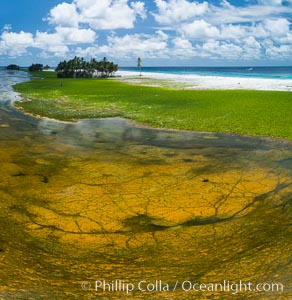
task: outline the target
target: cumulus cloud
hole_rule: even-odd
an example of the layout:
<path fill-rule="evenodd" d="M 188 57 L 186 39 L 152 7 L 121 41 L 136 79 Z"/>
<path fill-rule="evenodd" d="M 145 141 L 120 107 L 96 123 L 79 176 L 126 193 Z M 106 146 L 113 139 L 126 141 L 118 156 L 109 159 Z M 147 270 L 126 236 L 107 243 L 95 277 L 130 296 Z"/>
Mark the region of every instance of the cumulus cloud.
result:
<path fill-rule="evenodd" d="M 264 21 L 264 25 L 265 29 L 269 32 L 271 36 L 276 37 L 283 37 L 287 35 L 289 33 L 290 23 L 287 19 L 282 18 L 280 19 L 274 19 L 270 20 L 270 19 Z"/>
<path fill-rule="evenodd" d="M 241 25 L 226 24 L 222 24 L 224 25 L 220 26 L 220 34 L 219 38 L 221 39 L 225 39 L 229 40 L 234 39 L 240 39 L 246 37 L 247 33 L 248 30 L 249 32 L 249 28 L 246 27 Z"/>
<path fill-rule="evenodd" d="M 284 37 L 282 37 L 274 40 L 279 44 L 283 44 L 290 45 L 291 48 L 292 46 L 292 32 L 290 32 Z"/>
<path fill-rule="evenodd" d="M 225 0 L 215 6 L 214 1 L 176 0 L 153 0 L 155 7 L 142 0 L 67 0 L 49 10 L 46 20 L 51 28 L 43 32 L 37 30 L 33 33 L 25 32 L 12 32 L 11 26 L 5 25 L 0 36 L 0 54 L 12 56 L 19 56 L 27 53 L 31 47 L 38 49 L 43 57 L 76 55 L 83 56 L 107 56 L 118 59 L 133 59 L 139 56 L 145 58 L 165 58 L 186 59 L 196 57 L 205 57 L 210 59 L 245 60 L 255 60 L 268 57 L 270 59 L 284 59 L 291 58 L 292 40 L 291 22 L 292 8 L 292 0 L 267 0 L 245 1 L 246 5 L 236 6 Z M 134 27 L 138 21 L 143 22 L 147 17 L 150 13 L 155 21 L 151 26 L 146 22 L 141 26 Z"/>
<path fill-rule="evenodd" d="M 130 56 L 146 56 L 150 58 L 161 57 L 167 57 L 167 41 L 168 37 L 165 33 L 161 31 L 157 31 L 155 35 L 138 34 L 128 35 L 128 34 L 122 37 L 112 36 L 108 38 L 109 47 L 104 49 L 108 52 L 112 52 L 113 56 L 121 57 Z"/>
<path fill-rule="evenodd" d="M 260 59 L 262 54 L 261 51 L 262 51 L 262 47 L 261 45 L 254 37 L 250 36 L 246 38 L 245 38 L 241 41 L 242 43 L 242 59 L 247 60 L 251 60 L 251 59 L 255 60 L 256 59 Z"/>
<path fill-rule="evenodd" d="M 131 6 L 134 10 L 135 14 L 139 15 L 141 18 L 142 19 L 146 19 L 147 17 L 147 10 L 145 8 L 145 3 L 140 1 L 136 2 L 132 2 L 131 5 Z"/>
<path fill-rule="evenodd" d="M 290 22 L 286 19 L 280 18 L 282 19 L 268 19 L 262 22 L 245 25 L 236 24 L 236 25 L 231 24 L 213 25 L 209 23 L 204 20 L 196 20 L 191 23 L 186 23 L 181 25 L 181 26 L 177 31 L 182 35 L 188 38 L 199 40 L 203 40 L 213 38 L 219 40 L 228 40 L 241 39 L 247 37 L 252 36 L 256 38 L 265 38 L 270 37 L 274 39 L 287 36 L 290 31 Z"/>
<path fill-rule="evenodd" d="M 54 33 L 43 32 L 37 31 L 35 35 L 31 33 L 25 32 L 22 31 L 18 33 L 12 32 L 6 30 L 1 34 L 0 39 L 0 52 L 2 55 L 5 54 L 12 57 L 21 55 L 26 54 L 28 48 L 35 48 L 40 49 L 44 51 L 42 55 L 43 55 L 44 57 L 45 53 L 52 52 L 56 56 L 63 56 L 70 51 L 69 45 L 89 43 L 93 43 L 96 38 L 96 34 L 93 30 L 89 29 L 83 29 L 64 27 L 57 27 Z"/>
<path fill-rule="evenodd" d="M 93 43 L 96 38 L 96 33 L 90 29 L 83 29 L 63 27 L 57 27 L 55 33 L 41 32 L 37 31 L 34 41 L 34 46 L 45 51 L 53 52 L 55 56 L 64 56 L 69 50 L 69 45 L 84 43 Z"/>
<path fill-rule="evenodd" d="M 196 1 L 191 2 L 184 0 L 167 0 L 169 1 L 161 0 L 155 0 L 156 5 L 158 9 L 158 13 L 152 13 L 156 21 L 161 24 L 170 24 L 177 23 L 183 21 L 188 20 L 193 17 L 202 15 L 208 11 L 208 3 L 206 2 L 200 3 Z"/>
<path fill-rule="evenodd" d="M 115 1 L 101 0 L 100 2 L 96 2 L 93 7 L 79 6 L 78 3 L 81 0 L 77 0 L 76 4 L 80 11 L 80 22 L 89 24 L 90 27 L 96 30 L 105 29 L 110 29 L 127 28 L 125 29 L 133 28 L 136 17 L 137 11 L 127 5 L 127 1 Z M 143 13 L 140 10 L 139 14 Z"/>
<path fill-rule="evenodd" d="M 227 42 L 218 41 L 211 39 L 201 45 L 197 45 L 196 48 L 200 56 L 205 57 L 209 57 L 219 59 L 237 59 L 242 56 L 243 51 L 242 47 L 233 43 Z"/>
<path fill-rule="evenodd" d="M 79 24 L 86 24 L 94 30 L 100 30 L 124 28 L 126 29 L 133 28 L 137 15 L 144 19 L 146 18 L 146 10 L 144 6 L 144 2 L 139 1 L 135 2 L 130 2 L 128 5 L 128 0 L 75 0 L 71 3 L 62 3 L 51 9 L 48 19 L 51 24 L 64 27 L 78 27 Z"/>
<path fill-rule="evenodd" d="M 191 57 L 199 55 L 197 54 L 191 42 L 185 38 L 177 37 L 172 40 L 173 46 L 172 54 L 179 59 L 191 58 Z"/>
<path fill-rule="evenodd" d="M 79 15 L 77 11 L 76 6 L 74 3 L 68 4 L 70 3 L 63 3 L 59 4 L 55 7 L 50 10 L 49 17 L 46 19 L 52 24 L 54 24 L 59 26 L 78 27 L 79 19 Z"/>
<path fill-rule="evenodd" d="M 89 43 L 93 43 L 96 38 L 96 34 L 94 30 L 88 29 L 69 28 L 63 27 L 57 27 L 56 30 L 56 35 L 60 36 L 64 44 L 70 44 Z"/>
<path fill-rule="evenodd" d="M 202 57 L 229 59 L 259 59 L 268 53 L 269 57 L 277 59 L 287 54 L 291 44 L 291 22 L 282 16 L 292 14 L 292 7 L 286 3 L 292 3 L 292 0 L 285 1 L 277 0 L 260 0 L 253 4 L 249 4 L 238 6 L 232 5 L 228 0 L 222 0 L 218 6 L 210 3 L 186 0 L 155 0 L 158 12 L 153 14 L 156 21 L 161 24 L 168 25 L 168 29 L 175 32 L 176 37 L 173 41 L 173 53 L 183 53 L 177 45 L 184 43 L 186 48 L 186 53 Z M 264 41 L 271 40 L 274 46 L 268 46 Z"/>
<path fill-rule="evenodd" d="M 281 0 L 259 0 L 258 3 L 264 5 L 278 6 L 282 4 L 283 1 Z"/>
<path fill-rule="evenodd" d="M 68 46 L 64 44 L 61 35 L 60 35 L 56 33 L 50 34 L 46 32 L 41 32 L 37 31 L 35 38 L 34 45 L 36 48 L 44 50 L 44 53 L 50 52 L 54 53 L 55 56 L 62 56 L 66 54 L 69 50 Z"/>
<path fill-rule="evenodd" d="M 181 28 L 181 32 L 188 37 L 199 39 L 214 38 L 219 37 L 220 33 L 220 32 L 217 27 L 213 26 L 204 20 L 196 20 L 191 23 L 187 24 L 183 24 Z"/>
<path fill-rule="evenodd" d="M 267 5 L 268 1 L 265 0 L 257 4 L 242 6 L 235 6 L 224 0 L 221 4 L 217 6 L 210 4 L 209 3 L 208 10 L 204 12 L 204 19 L 210 23 L 214 25 L 224 24 L 245 23 L 259 22 L 271 17 L 272 16 L 275 18 L 280 16 L 283 14 L 292 14 L 292 7 L 285 5 Z M 195 15 L 193 18 L 188 18 L 189 21 L 192 21 L 193 19 L 197 19 Z M 175 6 L 172 6 L 172 9 L 175 10 Z M 173 2 L 168 2 L 170 6 Z"/>
<path fill-rule="evenodd" d="M 269 40 L 270 41 L 266 41 L 265 53 L 268 58 L 274 59 L 275 57 L 283 59 L 291 58 L 292 56 L 292 49 L 291 45 L 275 45 L 273 41 Z"/>
<path fill-rule="evenodd" d="M 124 59 L 127 58 L 131 58 L 141 56 L 149 58 L 168 57 L 168 35 L 163 32 L 159 30 L 154 34 L 127 34 L 121 37 L 114 35 L 108 37 L 107 41 L 107 45 L 98 46 L 94 47 L 89 47 L 84 49 L 80 48 L 77 49 L 77 53 L 82 56 L 87 56 L 93 53 L 96 55 L 107 55 L 111 57 L 120 58 Z"/>
<path fill-rule="evenodd" d="M 18 33 L 12 32 L 7 31 L 7 26 L 5 30 L 2 34 L 0 41 L 0 52 L 1 54 L 5 54 L 11 56 L 17 56 L 22 55 L 27 52 L 27 48 L 31 46 L 33 46 L 34 41 L 33 36 L 31 33 L 29 33 L 22 31 Z"/>

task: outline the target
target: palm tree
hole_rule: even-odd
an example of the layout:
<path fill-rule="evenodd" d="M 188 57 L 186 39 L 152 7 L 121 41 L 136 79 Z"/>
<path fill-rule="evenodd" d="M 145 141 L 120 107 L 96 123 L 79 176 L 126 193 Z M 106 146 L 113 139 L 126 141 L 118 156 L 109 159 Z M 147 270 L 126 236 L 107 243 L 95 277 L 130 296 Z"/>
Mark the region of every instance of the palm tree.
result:
<path fill-rule="evenodd" d="M 141 72 L 142 64 L 142 59 L 139 57 L 138 56 L 137 63 L 137 67 L 140 71 L 140 75 L 138 76 L 142 76 Z"/>

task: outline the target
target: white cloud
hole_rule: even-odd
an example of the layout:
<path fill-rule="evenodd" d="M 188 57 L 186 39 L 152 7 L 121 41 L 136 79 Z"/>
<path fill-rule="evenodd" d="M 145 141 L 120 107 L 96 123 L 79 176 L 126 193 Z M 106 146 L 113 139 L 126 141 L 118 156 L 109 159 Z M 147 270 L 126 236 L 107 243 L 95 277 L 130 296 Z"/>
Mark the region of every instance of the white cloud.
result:
<path fill-rule="evenodd" d="M 277 18 L 283 14 L 292 14 L 292 7 L 285 5 L 267 5 L 267 1 L 265 0 L 260 3 L 252 5 L 239 6 L 235 6 L 224 0 L 218 7 L 209 3 L 208 8 L 203 14 L 203 18 L 213 25 L 231 24 L 248 22 L 250 23 L 263 21 L 268 18 Z M 176 7 L 172 0 L 168 6 L 169 11 L 176 11 Z M 194 20 L 198 18 L 194 15 L 184 19 L 180 19 L 180 20 L 192 22 Z M 181 0 L 189 3 L 190 6 L 193 3 L 185 0 Z M 189 13 L 186 14 L 189 15 Z"/>
<path fill-rule="evenodd" d="M 131 2 L 131 6 L 133 9 L 135 13 L 136 14 L 140 16 L 142 20 L 147 18 L 147 12 L 145 8 L 145 3 L 140 1 L 136 2 Z"/>
<path fill-rule="evenodd" d="M 11 24 L 5 24 L 3 27 L 2 32 L 9 31 L 11 31 L 12 27 Z"/>
<path fill-rule="evenodd" d="M 26 53 L 28 47 L 32 46 L 34 41 L 33 39 L 33 35 L 30 33 L 24 32 L 22 31 L 19 33 L 4 31 L 1 36 L 0 43 L 0 53 L 2 54 L 6 54 L 10 56 L 18 56 L 23 54 Z"/>
<path fill-rule="evenodd" d="M 63 2 L 63 3 L 59 4 L 50 10 L 49 16 L 47 20 L 52 24 L 59 25 L 57 26 L 74 27 L 78 27 L 79 17 L 79 16 L 77 12 L 76 7 L 74 3 L 71 3 L 71 4 Z"/>
<path fill-rule="evenodd" d="M 181 32 L 186 36 L 192 38 L 200 39 L 213 38 L 219 37 L 220 33 L 217 27 L 213 26 L 205 21 L 206 20 L 196 20 L 191 23 L 187 24 L 183 24 L 181 27 Z"/>
<path fill-rule="evenodd" d="M 46 32 L 41 32 L 37 31 L 36 33 L 34 45 L 39 48 L 43 48 L 46 49 L 46 47 L 51 45 L 62 44 L 62 39 L 60 35 L 56 34 L 57 33 L 50 34 Z"/>
<path fill-rule="evenodd" d="M 128 56 L 137 56 L 158 57 L 162 57 L 166 55 L 167 47 L 167 35 L 160 31 L 159 31 L 154 35 L 148 35 L 140 34 L 126 35 L 122 37 L 116 37 L 118 36 L 108 37 L 109 47 L 112 51 L 114 55 L 119 57 Z"/>
<path fill-rule="evenodd" d="M 120 58 L 124 59 L 129 58 L 134 58 L 140 56 L 149 58 L 168 57 L 168 45 L 167 43 L 168 37 L 165 33 L 161 31 L 157 31 L 156 34 L 151 35 L 145 34 L 127 34 L 121 37 L 114 35 L 108 37 L 108 41 L 107 45 L 89 47 L 84 49 L 78 48 L 77 51 L 81 56 L 102 55 L 106 55 L 115 58 Z"/>
<path fill-rule="evenodd" d="M 210 23 L 215 24 L 246 23 L 262 21 L 271 15 L 278 14 L 276 9 L 272 7 L 268 7 L 263 6 L 253 5 L 254 6 L 240 7 L 231 6 L 227 9 L 226 7 L 212 7 L 212 11 L 210 13 L 207 17 Z"/>
<path fill-rule="evenodd" d="M 108 37 L 108 44 L 99 46 L 91 46 L 84 49 L 80 48 L 76 49 L 76 55 L 83 56 L 108 56 L 117 59 L 134 59 L 141 55 L 144 59 L 159 58 L 184 59 L 188 59 L 196 57 L 203 57 L 212 59 L 233 60 L 242 59 L 240 60 L 261 59 L 264 48 L 254 37 L 247 37 L 242 39 L 234 40 L 234 42 L 228 41 L 219 41 L 214 39 L 210 39 L 205 42 L 192 44 L 191 41 L 183 37 L 176 37 L 172 39 L 162 31 L 157 31 L 155 35 L 137 34 L 127 35 L 120 37 L 115 35 Z M 170 45 L 167 44 L 171 41 Z"/>
<path fill-rule="evenodd" d="M 250 36 L 250 37 L 245 38 L 243 41 L 244 44 L 250 48 L 255 49 L 260 49 L 261 47 L 260 43 L 253 37 Z"/>
<path fill-rule="evenodd" d="M 202 43 L 201 45 L 197 44 L 195 48 L 198 57 L 207 57 L 211 59 L 218 59 L 239 60 L 237 59 L 246 60 L 256 60 L 261 58 L 262 54 L 262 47 L 258 41 L 252 37 L 249 37 L 242 40 L 232 42 L 220 41 L 215 40 L 211 39 L 206 42 Z"/>
<path fill-rule="evenodd" d="M 262 5 L 266 5 L 277 6 L 281 5 L 283 1 L 281 0 L 259 0 L 258 3 Z"/>
<path fill-rule="evenodd" d="M 55 58 L 56 57 L 64 57 L 70 50 L 67 46 L 63 45 L 50 45 L 47 49 L 43 50 L 47 53 L 47 51 L 52 52 Z"/>
<path fill-rule="evenodd" d="M 264 26 L 267 31 L 274 37 L 282 37 L 286 36 L 289 32 L 290 23 L 287 19 L 281 18 L 282 19 L 277 19 L 271 20 L 269 19 L 264 21 Z"/>
<path fill-rule="evenodd" d="M 265 52 L 267 56 L 268 57 L 272 59 L 284 59 L 291 58 L 292 56 L 292 49 L 291 45 L 283 45 L 277 46 L 272 43 L 274 42 L 270 42 L 266 48 L 266 52 Z"/>
<path fill-rule="evenodd" d="M 86 57 L 98 57 L 102 52 L 100 48 L 97 44 L 84 48 L 80 47 L 77 47 L 74 51 L 74 55 L 72 56 Z"/>
<path fill-rule="evenodd" d="M 133 1 L 132 5 L 135 8 L 130 8 L 127 3 L 129 1 L 123 0 L 115 1 L 105 0 L 101 0 L 108 3 L 103 9 L 99 8 L 100 3 L 97 4 L 98 9 L 94 10 L 91 16 L 87 16 L 88 9 L 85 11 L 81 10 L 81 21 L 89 24 L 92 28 L 97 30 L 104 29 L 115 29 L 122 28 L 129 29 L 134 27 L 134 23 L 136 19 L 137 14 L 144 17 L 145 15 L 141 4 L 135 4 Z"/>
<path fill-rule="evenodd" d="M 85 43 L 90 43 L 94 42 L 96 37 L 96 33 L 90 29 L 82 29 L 63 27 L 57 27 L 55 33 L 39 32 L 38 30 L 35 37 L 35 46 L 45 49 L 49 45 L 67 45 Z"/>
<path fill-rule="evenodd" d="M 33 46 L 44 51 L 42 55 L 46 56 L 48 52 L 52 52 L 56 56 L 63 56 L 71 50 L 68 46 L 77 44 L 86 43 L 93 43 L 96 38 L 96 33 L 90 29 L 82 29 L 63 27 L 57 27 L 54 33 L 41 32 L 37 31 L 34 39 Z"/>
<path fill-rule="evenodd" d="M 35 38 L 34 46 L 37 48 L 42 49 L 45 53 L 49 52 L 53 52 L 55 56 L 62 56 L 66 54 L 69 50 L 68 46 L 64 45 L 63 41 L 62 36 L 56 33 L 50 34 L 46 32 L 41 32 L 37 31 Z"/>
<path fill-rule="evenodd" d="M 70 3 L 63 2 L 51 9 L 47 20 L 52 24 L 63 27 L 77 27 L 81 24 L 85 24 L 93 29 L 98 30 L 115 29 L 122 28 L 129 29 L 133 27 L 138 15 L 144 20 L 146 17 L 146 10 L 144 6 L 144 2 L 138 1 L 128 4 L 128 0 L 75 0 Z"/>
<path fill-rule="evenodd" d="M 45 51 L 53 52 L 56 56 L 62 56 L 66 54 L 69 50 L 68 45 L 71 45 L 83 43 L 91 43 L 95 41 L 96 36 L 95 32 L 90 29 L 82 29 L 62 27 L 57 27 L 55 33 L 39 32 L 38 30 L 35 36 L 34 46 Z"/>
<path fill-rule="evenodd" d="M 282 37 L 274 40 L 279 44 L 281 44 L 292 45 L 292 32 L 290 33 L 289 33 L 284 37 Z"/>
<path fill-rule="evenodd" d="M 71 44 L 88 43 L 92 43 L 94 42 L 96 38 L 96 32 L 90 29 L 65 28 L 67 27 L 57 27 L 56 30 L 56 34 L 61 38 L 63 43 L 66 44 Z"/>
<path fill-rule="evenodd" d="M 154 0 L 158 9 L 158 13 L 152 13 L 156 21 L 161 24 L 171 24 L 176 23 L 190 19 L 196 16 L 202 15 L 208 11 L 208 3 L 204 1 L 203 3 L 198 3 L 197 1 L 191 2 L 184 0 L 167 0 L 169 1 L 161 0 Z"/>
<path fill-rule="evenodd" d="M 140 0 L 67 0 L 51 9 L 47 20 L 52 27 L 45 32 L 36 31 L 36 33 L 20 32 L 11 32 L 11 26 L 5 25 L 0 34 L 0 54 L 15 56 L 27 54 L 30 47 L 38 49 L 42 57 L 47 58 L 55 56 L 60 57 L 77 55 L 82 56 L 105 56 L 110 57 L 114 60 L 140 57 L 147 58 L 157 58 L 186 59 L 196 57 L 205 57 L 210 59 L 243 60 L 255 60 L 267 57 L 271 59 L 291 59 L 292 37 L 291 25 L 292 7 L 292 0 L 268 0 L 246 1 L 246 5 L 236 6 L 225 0 L 216 5 L 210 1 L 180 0 L 153 0 L 156 6 L 156 11 L 150 11 L 156 21 L 152 27 L 147 26 L 147 34 L 142 32 L 143 26 L 135 27 L 136 22 L 147 18 L 146 1 Z M 118 35 L 119 31 L 113 32 L 117 29 L 125 29 L 123 35 Z M 104 32 L 98 31 L 110 30 L 106 38 Z"/>
<path fill-rule="evenodd" d="M 75 0 L 74 4 L 79 13 L 79 19 L 80 23 L 84 23 L 89 25 L 92 29 L 99 30 L 112 29 L 110 30 L 121 28 L 129 29 L 133 27 L 137 17 L 139 15 L 142 19 L 146 19 L 146 11 L 144 6 L 144 2 L 139 1 L 135 2 L 130 2 L 130 6 L 127 0 Z"/>
<path fill-rule="evenodd" d="M 174 46 L 172 50 L 172 55 L 177 57 L 179 59 L 190 58 L 197 55 L 197 54 L 194 49 L 191 42 L 189 40 L 179 37 L 177 37 L 173 39 L 172 42 Z"/>
<path fill-rule="evenodd" d="M 261 44 L 253 37 L 251 36 L 242 40 L 242 47 L 243 51 L 242 55 L 242 59 L 248 60 L 253 59 L 260 59 L 262 54 L 261 52 L 262 48 Z"/>
<path fill-rule="evenodd" d="M 249 35 L 254 37 L 257 38 L 266 38 L 270 35 L 269 34 L 266 29 L 261 22 L 257 24 L 253 25 L 247 27 L 247 29 L 249 33 Z"/>
<path fill-rule="evenodd" d="M 292 3 L 292 0 L 269 0 L 257 1 L 257 3 L 238 6 L 234 6 L 228 0 L 222 0 L 219 6 L 209 3 L 187 0 L 155 0 L 158 12 L 153 14 L 157 23 L 168 25 L 168 30 L 172 30 L 176 36 L 173 40 L 173 46 L 172 53 L 178 53 L 182 54 L 185 45 L 187 54 L 204 57 L 228 59 L 259 59 L 267 53 L 271 59 L 274 54 L 277 58 L 281 57 L 288 56 L 292 33 L 290 29 L 291 25 L 289 19 L 282 17 L 292 13 L 292 6 L 282 4 Z M 263 41 L 269 39 L 274 45 L 268 47 Z"/>
<path fill-rule="evenodd" d="M 227 42 L 221 42 L 214 40 L 209 40 L 201 46 L 197 46 L 197 49 L 200 54 L 200 56 L 205 57 L 209 57 L 213 59 L 237 59 L 241 57 L 242 55 L 243 50 L 240 46 L 233 43 Z"/>
<path fill-rule="evenodd" d="M 191 23 L 182 25 L 179 31 L 182 35 L 192 39 L 201 40 L 211 39 L 224 40 L 231 40 L 235 39 L 237 40 L 245 37 L 250 35 L 249 31 L 252 27 L 238 25 L 226 24 L 219 26 L 212 25 L 208 23 L 204 20 L 196 20 Z M 266 36 L 266 31 L 264 31 L 264 32 Z"/>
<path fill-rule="evenodd" d="M 223 24 L 220 28 L 220 39 L 240 39 L 246 36 L 247 32 L 247 28 L 243 26 L 239 25 L 227 24 Z"/>

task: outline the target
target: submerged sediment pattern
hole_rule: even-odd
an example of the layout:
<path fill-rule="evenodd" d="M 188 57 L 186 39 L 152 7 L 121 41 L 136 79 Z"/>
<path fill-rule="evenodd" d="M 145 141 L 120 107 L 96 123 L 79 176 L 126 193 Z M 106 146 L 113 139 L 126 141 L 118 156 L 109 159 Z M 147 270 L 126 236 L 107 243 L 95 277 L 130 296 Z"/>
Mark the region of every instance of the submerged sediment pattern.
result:
<path fill-rule="evenodd" d="M 123 279 L 128 282 L 161 280 L 173 287 L 176 281 L 213 282 L 233 281 L 280 282 L 287 286 L 289 278 L 289 209 L 292 192 L 290 167 L 284 168 L 283 162 L 291 156 L 291 148 L 284 143 L 281 149 L 263 141 L 253 143 L 254 139 L 210 135 L 149 130 L 141 128 L 129 128 L 130 122 L 114 119 L 102 121 L 86 121 L 77 125 L 61 124 L 45 121 L 37 124 L 41 132 L 22 134 L 14 139 L 4 134 L 1 150 L 1 224 L 2 230 L 0 244 L 2 293 L 17 299 L 88 299 L 99 296 L 108 299 L 122 298 L 127 296 L 124 291 L 107 292 L 83 291 L 80 285 L 82 281 Z M 130 293 L 134 298 L 169 299 L 190 299 L 194 297 L 205 299 L 228 299 L 231 293 L 197 292 L 187 292 L 180 289 L 173 293 L 160 291 Z M 244 293 L 242 297 L 254 299 L 266 299 L 266 294 Z M 269 293 L 269 299 L 285 299 L 287 293 Z M 14 131 L 17 124 L 3 129 Z"/>
<path fill-rule="evenodd" d="M 8 125 L 0 128 L 1 145 L 0 152 L 0 177 L 1 212 L 0 259 L 0 299 L 98 299 L 214 299 L 288 299 L 291 292 L 289 284 L 291 271 L 289 261 L 291 241 L 291 199 L 292 195 L 291 166 L 292 149 L 291 144 L 244 137 L 173 131 L 162 131 L 140 128 L 125 120 L 117 119 L 85 121 L 73 124 L 39 121 L 22 116 L 8 108 L 1 113 L 1 121 Z M 243 281 L 284 284 L 284 292 L 241 292 L 235 297 L 231 292 L 193 291 L 186 292 L 179 285 L 175 292 L 158 291 L 144 292 L 136 290 L 127 295 L 124 291 L 94 291 L 94 280 L 108 281 L 120 280 L 137 284 L 142 280 L 152 283 L 158 280 L 168 284 L 172 291 L 177 282 L 219 283 L 228 280 L 234 282 Z M 83 291 L 81 285 L 85 280 L 93 285 L 90 291 Z"/>

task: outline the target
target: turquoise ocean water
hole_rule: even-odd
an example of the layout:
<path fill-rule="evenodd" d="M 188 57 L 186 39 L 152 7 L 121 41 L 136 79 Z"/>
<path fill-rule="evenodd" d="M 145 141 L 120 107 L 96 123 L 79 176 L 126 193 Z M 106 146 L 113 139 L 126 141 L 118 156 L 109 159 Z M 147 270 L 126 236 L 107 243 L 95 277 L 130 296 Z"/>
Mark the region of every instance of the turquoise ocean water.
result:
<path fill-rule="evenodd" d="M 149 72 L 156 73 L 176 74 L 185 75 L 189 74 L 190 75 L 195 74 L 205 76 L 214 76 L 237 77 L 265 78 L 280 79 L 292 79 L 292 66 L 286 67 L 280 67 L 142 67 L 142 72 L 145 73 Z M 132 71 L 139 72 L 138 67 L 120 67 L 120 71 Z"/>
<path fill-rule="evenodd" d="M 190 75 L 213 76 L 236 77 L 264 78 L 281 79 L 292 79 L 292 66 L 268 67 L 204 67 L 191 67 L 187 66 L 177 67 L 165 67 L 158 66 L 154 67 L 142 67 L 142 73 L 160 73 L 171 74 Z M 119 70 L 124 71 L 128 71 L 141 72 L 135 67 L 119 67 Z M 0 65 L 0 70 L 5 70 L 6 68 Z"/>

